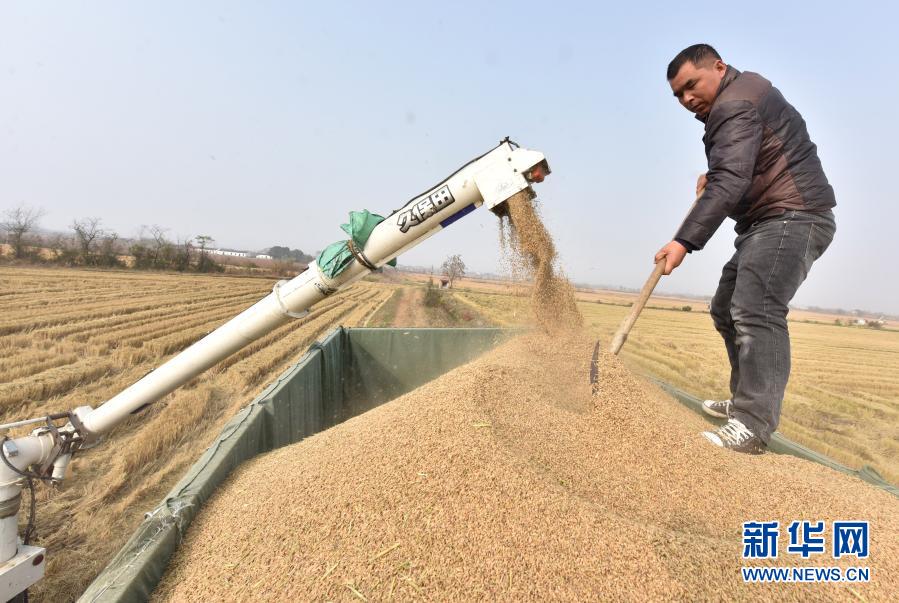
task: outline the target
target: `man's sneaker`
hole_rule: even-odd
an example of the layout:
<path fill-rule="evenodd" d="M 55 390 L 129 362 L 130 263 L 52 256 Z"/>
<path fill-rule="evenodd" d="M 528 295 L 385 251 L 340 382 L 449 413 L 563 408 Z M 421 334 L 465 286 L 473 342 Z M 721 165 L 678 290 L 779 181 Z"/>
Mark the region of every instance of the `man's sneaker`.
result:
<path fill-rule="evenodd" d="M 728 418 L 731 404 L 731 399 L 722 401 L 706 400 L 702 404 L 702 408 L 705 413 L 714 417 L 721 418 Z"/>
<path fill-rule="evenodd" d="M 708 440 L 717 446 L 729 449 L 738 452 L 753 454 L 763 454 L 765 446 L 761 439 L 746 427 L 743 423 L 736 419 L 730 418 L 727 423 L 715 431 L 711 432 L 702 432 L 702 435 Z"/>

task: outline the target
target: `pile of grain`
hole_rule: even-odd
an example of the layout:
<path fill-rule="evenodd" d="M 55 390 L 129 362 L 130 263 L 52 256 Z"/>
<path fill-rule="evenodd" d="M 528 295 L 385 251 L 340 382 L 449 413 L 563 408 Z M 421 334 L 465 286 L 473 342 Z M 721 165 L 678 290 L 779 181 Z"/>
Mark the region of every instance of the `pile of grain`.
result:
<path fill-rule="evenodd" d="M 197 517 L 154 597 L 158 600 L 375 600 L 420 598 L 442 600 L 650 600 L 847 599 L 884 600 L 899 591 L 899 510 L 895 498 L 858 480 L 797 458 L 768 454 L 758 457 L 731 453 L 708 445 L 697 433 L 706 425 L 699 417 L 632 375 L 614 357 L 603 355 L 599 393 L 593 398 L 587 380 L 593 341 L 577 336 L 561 343 L 537 334 L 519 338 L 396 400 L 292 446 L 262 456 L 239 469 Z M 739 571 L 743 520 L 810 520 L 861 519 L 871 520 L 871 558 L 850 564 L 873 567 L 871 584 L 744 586 Z M 777 565 L 847 565 L 824 554 L 806 562 L 782 553 Z"/>
<path fill-rule="evenodd" d="M 507 214 L 500 220 L 500 242 L 510 270 L 515 276 L 523 277 L 533 283 L 531 302 L 532 309 L 538 325 L 545 333 L 556 334 L 581 326 L 583 319 L 576 305 L 573 286 L 556 267 L 557 253 L 552 237 L 546 229 L 537 211 L 531 189 L 526 189 L 513 196 L 506 202 Z"/>

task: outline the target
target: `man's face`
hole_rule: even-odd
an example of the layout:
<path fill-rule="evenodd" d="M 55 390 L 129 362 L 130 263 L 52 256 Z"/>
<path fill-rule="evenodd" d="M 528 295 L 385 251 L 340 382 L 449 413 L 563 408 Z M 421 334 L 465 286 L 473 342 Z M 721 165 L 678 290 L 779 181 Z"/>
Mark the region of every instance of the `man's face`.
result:
<path fill-rule="evenodd" d="M 724 76 L 727 66 L 720 59 L 713 62 L 709 61 L 702 66 L 698 66 L 689 61 L 683 64 L 674 78 L 668 82 L 675 96 L 686 109 L 701 117 L 707 116 L 715 100 L 720 83 Z"/>

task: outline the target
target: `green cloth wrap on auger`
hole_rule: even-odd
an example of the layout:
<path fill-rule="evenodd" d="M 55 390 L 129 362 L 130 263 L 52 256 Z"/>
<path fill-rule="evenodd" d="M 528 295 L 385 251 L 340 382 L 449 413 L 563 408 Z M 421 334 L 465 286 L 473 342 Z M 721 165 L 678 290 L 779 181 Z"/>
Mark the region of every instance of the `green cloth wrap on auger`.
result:
<path fill-rule="evenodd" d="M 354 261 L 354 256 L 349 246 L 350 241 L 340 241 L 327 246 L 318 256 L 317 263 L 322 273 L 329 278 L 334 278 L 346 269 Z M 366 209 L 359 212 L 354 211 L 350 212 L 349 222 L 341 225 L 341 229 L 349 235 L 353 244 L 357 250 L 362 250 L 375 227 L 386 218 L 379 215 L 373 214 Z M 391 266 L 396 266 L 396 260 L 394 259 L 387 263 Z"/>

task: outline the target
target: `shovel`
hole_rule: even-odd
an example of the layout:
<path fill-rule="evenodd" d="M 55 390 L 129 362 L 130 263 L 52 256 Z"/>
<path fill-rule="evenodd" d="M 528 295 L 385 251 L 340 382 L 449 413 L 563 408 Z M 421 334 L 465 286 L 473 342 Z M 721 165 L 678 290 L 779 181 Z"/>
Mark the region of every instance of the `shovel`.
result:
<path fill-rule="evenodd" d="M 660 279 L 664 271 L 666 264 L 666 258 L 664 257 L 657 262 L 652 273 L 644 285 L 637 300 L 633 305 L 630 313 L 622 323 L 614 336 L 610 346 L 610 353 L 617 355 L 625 342 L 631 329 Z M 705 188 L 704 186 L 697 191 L 697 195 L 688 213 L 689 214 L 696 205 L 704 192 Z"/>
<path fill-rule="evenodd" d="M 645 283 L 629 314 L 622 323 L 613 337 L 610 347 L 610 353 L 617 355 L 625 342 L 629 333 L 660 279 L 664 271 L 667 259 L 663 257 L 656 263 L 653 271 Z"/>
<path fill-rule="evenodd" d="M 644 285 L 637 300 L 633 305 L 632 309 L 615 334 L 609 350 L 612 354 L 617 355 L 627 338 L 630 331 L 663 273 L 667 259 L 663 257 L 656 265 L 651 275 Z M 599 358 L 601 347 L 600 341 L 596 341 L 590 367 L 590 381 L 593 394 L 597 394 L 599 390 Z"/>

